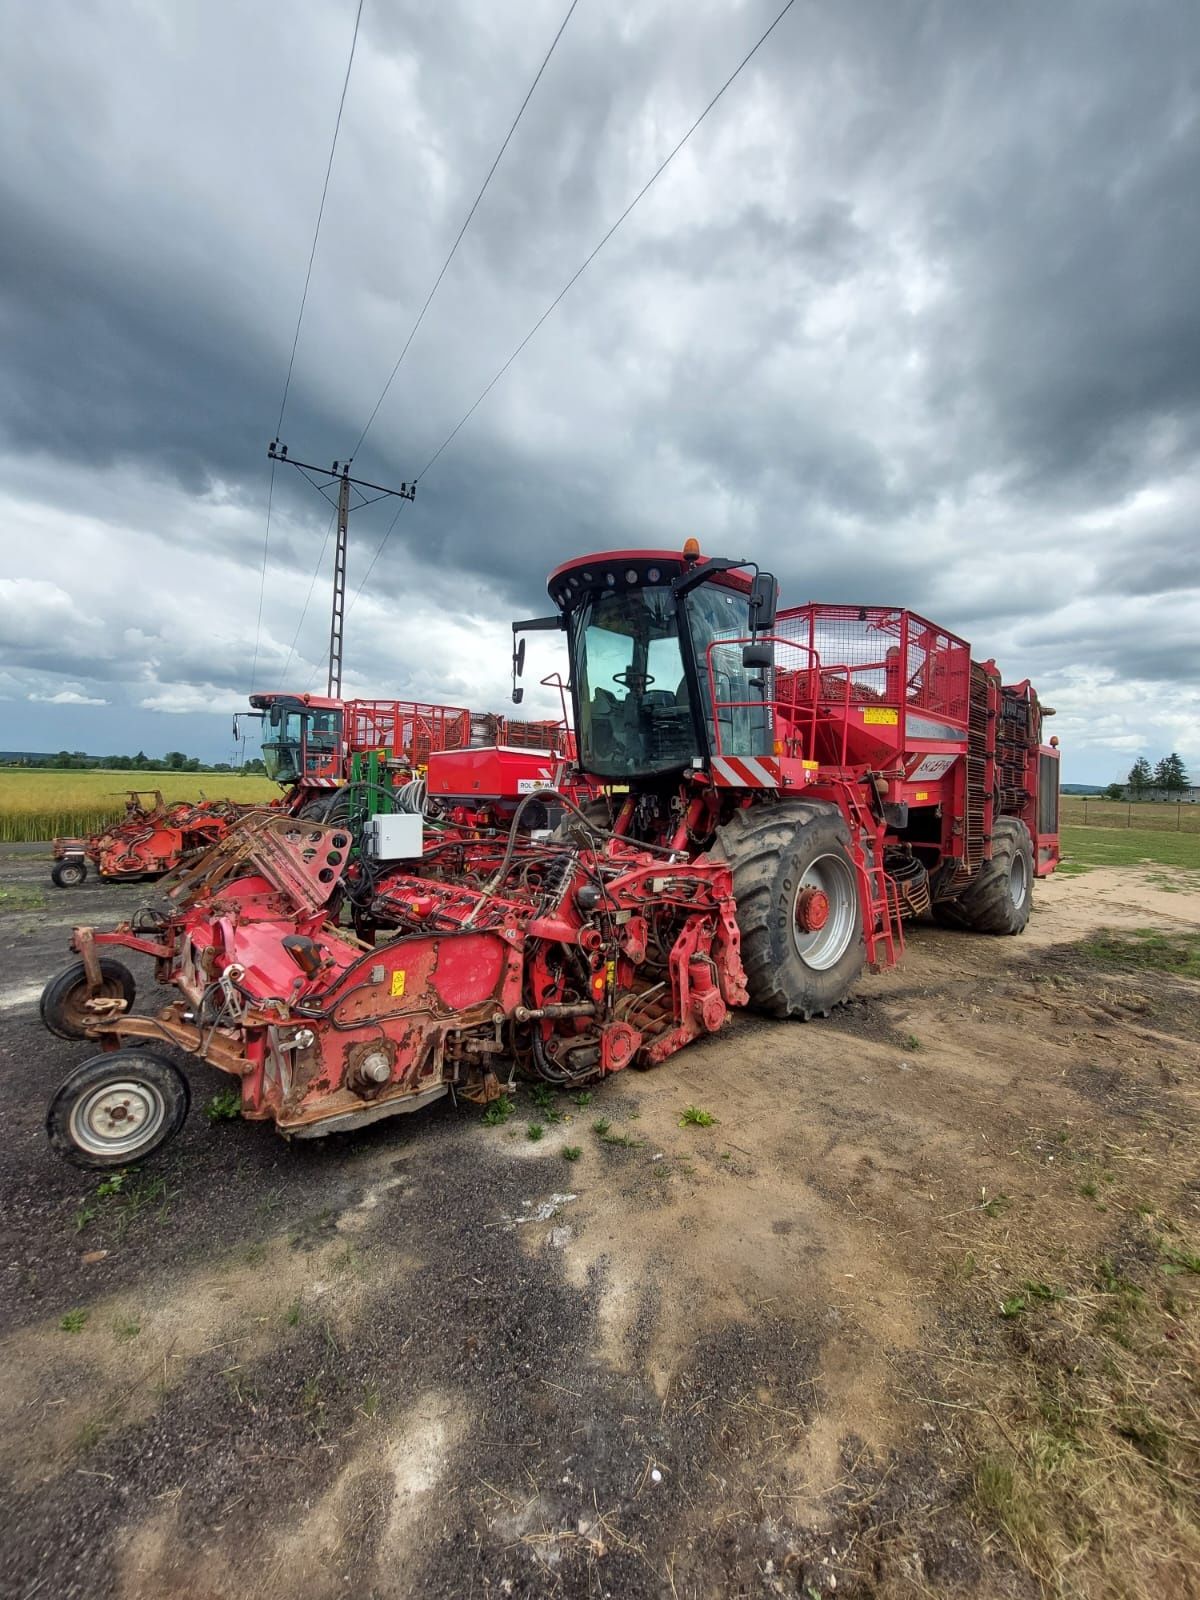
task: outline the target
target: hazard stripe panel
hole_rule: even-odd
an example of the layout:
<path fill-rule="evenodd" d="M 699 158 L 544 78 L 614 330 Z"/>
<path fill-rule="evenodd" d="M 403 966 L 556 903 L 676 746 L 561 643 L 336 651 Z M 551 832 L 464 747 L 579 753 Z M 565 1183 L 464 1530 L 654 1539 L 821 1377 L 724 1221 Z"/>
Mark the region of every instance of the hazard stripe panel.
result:
<path fill-rule="evenodd" d="M 726 787 L 780 787 L 780 770 L 777 762 L 767 757 L 746 757 L 716 756 L 711 759 L 711 773 L 716 785 Z"/>

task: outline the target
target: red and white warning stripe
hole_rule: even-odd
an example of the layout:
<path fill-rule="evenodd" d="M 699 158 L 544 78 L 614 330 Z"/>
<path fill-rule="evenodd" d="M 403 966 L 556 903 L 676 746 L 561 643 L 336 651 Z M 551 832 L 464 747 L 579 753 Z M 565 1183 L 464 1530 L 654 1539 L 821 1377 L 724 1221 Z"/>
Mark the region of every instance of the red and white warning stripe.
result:
<path fill-rule="evenodd" d="M 712 777 L 718 786 L 729 787 L 779 787 L 781 782 L 778 762 L 769 757 L 743 757 L 713 756 L 710 765 Z"/>

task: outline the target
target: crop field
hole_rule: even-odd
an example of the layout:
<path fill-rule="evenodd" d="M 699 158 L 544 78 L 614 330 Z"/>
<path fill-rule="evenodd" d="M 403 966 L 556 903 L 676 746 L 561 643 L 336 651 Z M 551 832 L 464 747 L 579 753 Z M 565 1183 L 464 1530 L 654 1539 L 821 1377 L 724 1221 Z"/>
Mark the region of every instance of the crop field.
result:
<path fill-rule="evenodd" d="M 1062 795 L 1060 806 L 1060 819 L 1063 826 L 1185 833 L 1200 836 L 1200 804 L 1187 802 L 1115 801 L 1088 796 Z"/>
<path fill-rule="evenodd" d="M 0 770 L 0 842 L 48 841 L 56 836 L 92 833 L 123 816 L 126 791 L 135 787 L 162 792 L 166 800 L 229 799 L 243 803 L 268 802 L 278 796 L 278 787 L 262 776 L 243 776 L 231 773 L 190 773 L 114 771 L 97 769 L 83 771 L 25 770 Z"/>

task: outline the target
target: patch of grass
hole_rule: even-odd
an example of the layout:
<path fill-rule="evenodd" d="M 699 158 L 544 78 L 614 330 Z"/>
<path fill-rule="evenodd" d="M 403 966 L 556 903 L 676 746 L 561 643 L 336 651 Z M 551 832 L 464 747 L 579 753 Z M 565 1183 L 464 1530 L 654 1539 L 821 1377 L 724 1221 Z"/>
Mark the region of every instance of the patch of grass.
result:
<path fill-rule="evenodd" d="M 543 1138 L 545 1129 L 542 1124 L 534 1122 L 527 1125 L 526 1134 L 527 1139 L 533 1142 L 539 1141 Z"/>
<path fill-rule="evenodd" d="M 902 1048 L 908 1052 L 917 1052 L 922 1048 L 920 1039 L 912 1033 L 905 1035 L 901 1042 Z"/>
<path fill-rule="evenodd" d="M 595 1097 L 593 1091 L 578 1091 L 572 1098 L 575 1105 L 582 1108 L 589 1106 L 593 1103 Z"/>
<path fill-rule="evenodd" d="M 16 912 L 44 909 L 46 902 L 45 893 L 39 886 L 20 886 L 0 887 L 0 911 Z"/>
<path fill-rule="evenodd" d="M 290 1327 L 295 1327 L 300 1324 L 302 1315 L 302 1307 L 300 1299 L 296 1298 L 289 1306 L 285 1316 L 286 1324 Z"/>
<path fill-rule="evenodd" d="M 1011 1208 L 1011 1199 L 1006 1195 L 1001 1193 L 988 1197 L 984 1191 L 981 1195 L 980 1207 L 984 1214 L 991 1218 L 997 1218 L 1001 1216 Z"/>
<path fill-rule="evenodd" d="M 1128 935 L 1107 930 L 1080 945 L 1080 951 L 1095 961 L 1128 969 L 1161 971 L 1190 978 L 1200 978 L 1200 933 L 1169 933 L 1152 929 L 1139 929 Z"/>
<path fill-rule="evenodd" d="M 592 1122 L 592 1131 L 602 1137 L 608 1133 L 611 1127 L 611 1122 L 605 1118 L 599 1118 Z"/>
<path fill-rule="evenodd" d="M 59 1326 L 61 1330 L 73 1333 L 81 1331 L 88 1321 L 89 1314 L 85 1309 L 77 1308 L 63 1314 L 60 1320 Z"/>
<path fill-rule="evenodd" d="M 160 1220 L 168 1213 L 170 1199 L 165 1178 L 130 1173 L 123 1169 L 113 1173 L 97 1185 L 94 1200 L 100 1204 L 85 1203 L 76 1214 L 76 1228 L 81 1229 L 99 1218 L 114 1225 L 118 1243 L 137 1219 L 156 1208 Z"/>
<path fill-rule="evenodd" d="M 575 1162 L 582 1156 L 582 1147 L 578 1146 L 565 1146 L 561 1153 L 564 1159 L 570 1162 Z"/>
<path fill-rule="evenodd" d="M 1067 826 L 1061 830 L 1062 850 L 1067 863 L 1082 868 L 1153 864 L 1186 869 L 1200 869 L 1200 832 L 1168 829 L 1114 827 L 1110 828 Z M 1154 815 L 1166 819 L 1165 810 Z M 1195 824 L 1200 825 L 1199 814 Z"/>
<path fill-rule="evenodd" d="M 85 1454 L 95 1447 L 109 1430 L 112 1425 L 108 1415 L 102 1414 L 84 1420 L 79 1429 L 75 1441 L 76 1451 L 80 1454 Z"/>
<path fill-rule="evenodd" d="M 634 1138 L 627 1134 L 613 1131 L 609 1131 L 600 1136 L 603 1144 L 629 1149 L 642 1148 L 643 1141 Z"/>
<path fill-rule="evenodd" d="M 684 1110 L 679 1120 L 680 1126 L 691 1126 L 705 1128 L 714 1126 L 718 1120 L 712 1113 L 693 1105 L 689 1105 Z"/>
<path fill-rule="evenodd" d="M 1062 1298 L 1062 1290 L 1041 1280 L 1026 1280 L 1018 1290 L 1001 1302 L 999 1309 L 1003 1318 L 1012 1319 L 1021 1315 L 1037 1302 L 1053 1302 Z"/>
<path fill-rule="evenodd" d="M 364 1387 L 362 1403 L 360 1409 L 367 1418 L 373 1418 L 378 1414 L 380 1403 L 380 1391 L 376 1385 L 368 1383 Z"/>
<path fill-rule="evenodd" d="M 127 1341 L 137 1337 L 141 1331 L 141 1323 L 131 1319 L 117 1319 L 113 1326 L 114 1335 L 118 1340 Z"/>
<path fill-rule="evenodd" d="M 1093 1180 L 1088 1180 L 1079 1186 L 1079 1193 L 1084 1197 L 1090 1199 L 1095 1199 L 1099 1192 L 1096 1184 Z"/>
<path fill-rule="evenodd" d="M 515 1110 L 515 1105 L 509 1097 L 502 1095 L 487 1105 L 481 1120 L 485 1126 L 493 1127 L 502 1125 L 512 1116 Z"/>
<path fill-rule="evenodd" d="M 205 1107 L 205 1115 L 210 1122 L 241 1118 L 241 1091 L 231 1088 L 227 1088 L 219 1091 L 210 1098 Z"/>
<path fill-rule="evenodd" d="M 1163 1252 L 1165 1259 L 1161 1270 L 1166 1274 L 1173 1275 L 1185 1272 L 1200 1275 L 1200 1254 L 1180 1247 L 1172 1246 L 1164 1246 Z"/>

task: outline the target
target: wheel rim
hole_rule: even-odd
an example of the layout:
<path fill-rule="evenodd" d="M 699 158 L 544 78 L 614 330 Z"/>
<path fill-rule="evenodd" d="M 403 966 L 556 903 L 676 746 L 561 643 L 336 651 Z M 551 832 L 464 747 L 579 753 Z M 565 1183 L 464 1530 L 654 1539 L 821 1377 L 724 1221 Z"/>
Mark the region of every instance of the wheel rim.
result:
<path fill-rule="evenodd" d="M 121 1079 L 95 1087 L 76 1102 L 70 1113 L 69 1130 L 72 1141 L 82 1150 L 92 1155 L 115 1156 L 131 1154 L 151 1142 L 162 1128 L 166 1117 L 166 1103 L 160 1091 L 151 1084 L 133 1079 Z"/>
<path fill-rule="evenodd" d="M 83 875 L 82 868 L 76 864 L 70 864 L 64 866 L 60 871 L 60 877 L 66 882 L 70 884 L 75 884 L 82 881 Z"/>
<path fill-rule="evenodd" d="M 1019 910 L 1024 904 L 1028 893 L 1028 868 L 1024 855 L 1018 851 L 1014 856 L 1010 867 L 1009 882 L 1009 892 L 1013 907 Z"/>
<path fill-rule="evenodd" d="M 797 889 L 793 907 L 792 925 L 795 948 L 802 961 L 813 970 L 824 971 L 836 965 L 854 939 L 858 924 L 858 904 L 852 868 L 842 856 L 830 853 L 815 858 L 805 870 Z M 802 926 L 801 913 L 802 903 L 811 899 L 811 890 L 823 894 L 828 904 L 828 911 L 824 925 L 811 931 Z"/>

